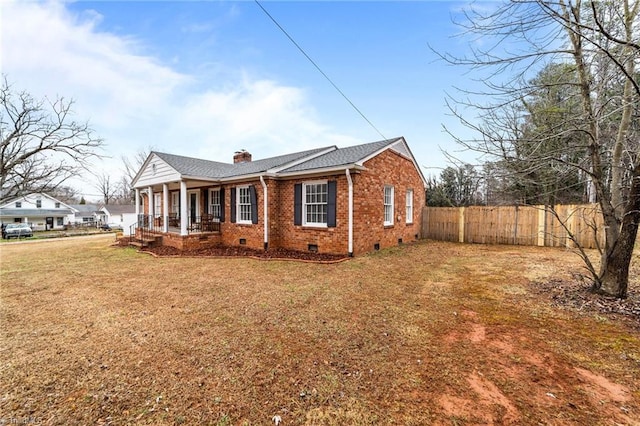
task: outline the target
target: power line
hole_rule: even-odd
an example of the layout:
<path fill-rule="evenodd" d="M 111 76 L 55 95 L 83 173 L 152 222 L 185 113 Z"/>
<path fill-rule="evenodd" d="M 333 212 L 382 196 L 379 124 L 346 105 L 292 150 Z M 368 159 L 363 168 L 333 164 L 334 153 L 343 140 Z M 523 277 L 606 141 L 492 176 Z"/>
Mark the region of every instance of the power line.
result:
<path fill-rule="evenodd" d="M 270 19 L 285 35 L 295 46 L 311 63 L 317 70 L 352 107 L 383 139 L 387 139 L 365 115 L 328 76 L 319 66 L 276 20 L 261 4 L 258 0 L 254 0 L 255 2 L 260 8 Z"/>

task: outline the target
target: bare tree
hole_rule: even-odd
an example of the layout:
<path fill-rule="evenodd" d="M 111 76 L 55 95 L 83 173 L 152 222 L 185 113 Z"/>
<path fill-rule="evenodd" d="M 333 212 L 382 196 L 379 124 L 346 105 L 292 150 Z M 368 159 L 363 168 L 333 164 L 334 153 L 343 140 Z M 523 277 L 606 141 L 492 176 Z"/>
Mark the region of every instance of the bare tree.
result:
<path fill-rule="evenodd" d="M 106 205 L 110 204 L 111 201 L 113 201 L 119 189 L 119 186 L 117 182 L 113 182 L 110 176 L 104 173 L 102 174 L 94 174 L 96 181 L 94 188 L 99 191 L 102 198 L 103 203 Z"/>
<path fill-rule="evenodd" d="M 73 109 L 74 101 L 59 97 L 55 100 L 36 100 L 27 92 L 15 92 L 4 76 L 0 91 L 0 198 L 10 197 L 29 191 L 52 190 L 87 166 L 90 158 L 99 156 L 96 151 L 103 145 L 102 139 L 95 137 L 92 130 L 87 123 L 76 122 L 73 118 Z"/>
<path fill-rule="evenodd" d="M 123 155 L 121 157 L 124 167 L 124 175 L 121 182 L 121 191 L 129 193 L 129 199 L 133 201 L 133 190 L 131 186 L 133 180 L 147 158 L 154 149 L 154 147 L 150 146 L 145 149 L 140 149 L 134 154 L 132 158 Z"/>
<path fill-rule="evenodd" d="M 75 204 L 79 203 L 78 193 L 77 189 L 64 185 L 60 185 L 53 189 L 47 192 L 48 194 L 61 201 L 68 204 Z"/>
<path fill-rule="evenodd" d="M 509 163 L 519 156 L 531 170 L 549 174 L 549 168 L 567 173 L 571 170 L 586 179 L 595 192 L 606 226 L 606 242 L 601 251 L 600 269 L 590 268 L 594 291 L 616 297 L 626 297 L 630 263 L 640 220 L 640 156 L 637 120 L 640 109 L 640 86 L 634 63 L 640 55 L 639 16 L 640 0 L 622 0 L 618 2 L 591 2 L 560 0 L 513 0 L 491 11 L 470 8 L 462 24 L 466 34 L 483 39 L 468 57 L 441 56 L 452 64 L 467 66 L 482 77 L 485 89 L 473 92 L 462 90 L 461 99 L 448 99 L 450 109 L 464 124 L 477 132 L 478 137 L 470 140 L 455 139 L 464 146 L 487 156 L 494 162 Z M 536 111 L 523 107 L 534 93 L 548 93 L 564 86 L 565 101 L 573 105 L 572 112 L 542 131 L 527 132 L 527 126 Z M 571 75 L 556 81 L 530 78 L 552 63 L 561 64 Z M 463 113 L 465 109 L 477 111 L 478 123 Z M 485 103 L 478 99 L 492 99 Z"/>

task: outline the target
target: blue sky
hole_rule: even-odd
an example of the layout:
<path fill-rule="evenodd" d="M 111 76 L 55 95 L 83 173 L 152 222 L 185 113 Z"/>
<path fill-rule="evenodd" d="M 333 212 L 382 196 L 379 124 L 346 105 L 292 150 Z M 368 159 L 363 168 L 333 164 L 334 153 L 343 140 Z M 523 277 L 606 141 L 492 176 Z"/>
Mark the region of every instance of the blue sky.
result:
<path fill-rule="evenodd" d="M 231 161 L 234 150 L 247 149 L 256 159 L 321 146 L 346 146 L 383 139 L 378 133 L 347 103 L 253 1 L 28 2 L 2 1 L 1 68 L 15 88 L 27 90 L 37 97 L 61 95 L 74 100 L 77 119 L 88 119 L 99 135 L 105 139 L 108 158 L 95 162 L 95 172 L 121 176 L 120 158 L 151 147 L 157 150 L 219 161 Z M 466 132 L 450 117 L 444 103 L 445 94 L 470 82 L 462 70 L 440 62 L 427 46 L 462 55 L 467 49 L 466 41 L 452 36 L 460 31 L 451 21 L 465 3 L 444 1 L 362 2 L 265 1 L 261 3 L 385 137 L 404 136 L 425 174 L 436 174 L 448 164 L 440 149 L 457 150 L 450 136 L 443 132 L 442 125 Z M 89 197 L 97 191 L 91 188 L 91 176 L 69 182 Z"/>

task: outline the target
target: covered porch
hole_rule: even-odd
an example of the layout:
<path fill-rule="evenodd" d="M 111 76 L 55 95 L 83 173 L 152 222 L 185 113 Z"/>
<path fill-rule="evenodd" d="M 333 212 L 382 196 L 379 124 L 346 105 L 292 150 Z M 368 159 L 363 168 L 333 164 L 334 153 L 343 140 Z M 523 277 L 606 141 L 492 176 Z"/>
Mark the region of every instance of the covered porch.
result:
<path fill-rule="evenodd" d="M 223 192 L 219 184 L 211 182 L 189 180 L 180 180 L 182 181 L 164 183 L 143 188 L 135 188 L 135 199 L 137 223 L 136 227 L 144 227 L 156 232 L 175 233 L 186 236 L 194 232 L 220 232 L 220 222 L 224 221 L 222 206 Z"/>
<path fill-rule="evenodd" d="M 180 248 L 194 245 L 188 241 L 196 239 L 200 241 L 217 240 L 221 232 L 221 224 L 224 220 L 222 203 L 223 191 L 220 186 L 213 182 L 189 180 L 152 185 L 144 188 L 135 188 L 136 222 L 131 227 L 130 236 L 140 241 L 153 241 L 161 239 L 161 244 L 174 246 Z"/>
<path fill-rule="evenodd" d="M 171 214 L 167 216 L 139 214 L 137 217 L 137 221 L 133 226 L 135 230 L 146 230 L 150 232 L 161 234 L 165 233 L 181 235 L 189 235 L 207 233 L 220 233 L 220 218 L 217 218 L 210 214 L 204 214 L 200 216 L 187 217 L 186 221 L 187 225 L 186 234 L 182 233 L 181 219 Z"/>

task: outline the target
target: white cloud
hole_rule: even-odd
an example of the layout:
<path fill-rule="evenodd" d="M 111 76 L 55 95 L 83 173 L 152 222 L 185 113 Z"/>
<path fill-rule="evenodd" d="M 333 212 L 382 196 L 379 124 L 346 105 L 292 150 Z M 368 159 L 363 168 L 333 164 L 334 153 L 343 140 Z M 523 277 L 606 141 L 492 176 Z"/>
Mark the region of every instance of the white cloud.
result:
<path fill-rule="evenodd" d="M 105 159 L 97 168 L 102 167 L 114 176 L 120 173 L 119 155 L 133 156 L 139 149 L 153 146 L 157 149 L 184 155 L 200 156 L 221 161 L 230 161 L 233 151 L 244 147 L 258 158 L 319 146 L 355 143 L 348 137 L 335 134 L 316 120 L 302 89 L 282 85 L 274 81 L 248 77 L 249 73 L 242 73 L 236 80 L 216 85 L 224 88 L 216 91 L 203 89 L 198 76 L 181 73 L 145 53 L 145 44 L 151 41 L 116 35 L 97 30 L 101 20 L 110 18 L 91 10 L 78 14 L 70 12 L 63 3 L 55 2 L 42 3 L 5 1 L 2 5 L 1 46 L 2 58 L 1 69 L 16 88 L 27 90 L 37 97 L 60 95 L 75 98 L 77 119 L 90 120 L 92 126 L 106 141 L 111 159 Z M 85 182 L 83 192 L 94 192 Z"/>

